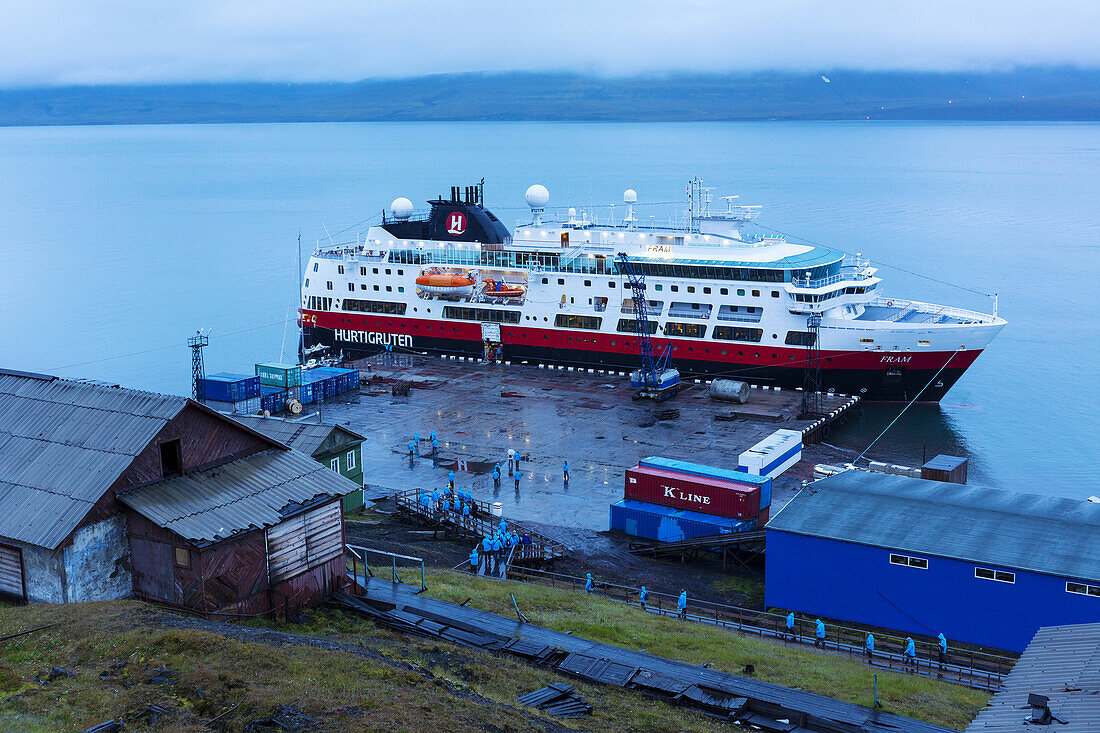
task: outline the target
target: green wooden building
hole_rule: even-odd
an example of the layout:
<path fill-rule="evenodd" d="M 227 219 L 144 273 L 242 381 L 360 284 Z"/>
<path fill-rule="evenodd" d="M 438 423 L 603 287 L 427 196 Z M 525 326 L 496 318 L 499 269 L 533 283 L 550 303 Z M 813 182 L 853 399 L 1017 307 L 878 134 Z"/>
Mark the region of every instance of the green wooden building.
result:
<path fill-rule="evenodd" d="M 275 417 L 233 415 L 234 418 L 248 427 L 292 448 L 311 456 L 317 461 L 355 483 L 359 488 L 343 498 L 344 511 L 360 510 L 364 503 L 362 486 L 364 477 L 361 448 L 364 437 L 342 426 L 291 420 Z"/>

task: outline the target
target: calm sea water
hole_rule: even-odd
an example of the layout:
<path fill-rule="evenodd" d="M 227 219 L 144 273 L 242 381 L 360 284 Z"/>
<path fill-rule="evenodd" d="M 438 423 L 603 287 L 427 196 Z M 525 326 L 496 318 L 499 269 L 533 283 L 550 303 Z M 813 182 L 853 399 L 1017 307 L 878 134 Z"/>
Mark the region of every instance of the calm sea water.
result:
<path fill-rule="evenodd" d="M 681 201 L 686 179 L 698 175 L 720 195 L 740 193 L 742 202 L 766 205 L 761 223 L 870 258 L 882 267 L 885 294 L 988 310 L 992 301 L 947 283 L 999 294 L 1000 313 L 1010 324 L 939 406 L 914 406 L 868 454 L 906 464 L 943 451 L 971 457 L 971 483 L 1070 496 L 1096 495 L 1100 425 L 1096 411 L 1100 278 L 1100 126 L 1095 125 L 877 123 L 587 124 L 509 123 L 336 124 L 0 128 L 0 246 L 5 284 L 0 317 L 1 362 L 8 367 L 100 379 L 158 391 L 187 393 L 190 364 L 185 339 L 199 327 L 213 328 L 207 371 L 246 370 L 253 361 L 293 356 L 296 341 L 293 318 L 299 230 L 307 251 L 315 240 L 363 221 L 401 194 L 418 201 L 486 177 L 486 202 L 509 224 L 526 212 L 522 193 L 533 182 L 548 186 L 554 204 L 585 206 L 603 215 L 632 186 L 643 202 Z M 862 416 L 830 435 L 831 444 L 862 450 L 897 413 L 898 406 L 868 406 Z M 668 218 L 670 205 L 642 209 L 642 217 Z"/>

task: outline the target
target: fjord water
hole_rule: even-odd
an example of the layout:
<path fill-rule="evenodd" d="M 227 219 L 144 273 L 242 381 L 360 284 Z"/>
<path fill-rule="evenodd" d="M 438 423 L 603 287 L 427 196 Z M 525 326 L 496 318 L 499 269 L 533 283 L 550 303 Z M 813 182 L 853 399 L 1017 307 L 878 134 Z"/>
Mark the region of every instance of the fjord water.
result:
<path fill-rule="evenodd" d="M 486 177 L 486 202 L 509 226 L 526 213 L 522 194 L 530 183 L 541 182 L 551 191 L 551 205 L 574 205 L 605 217 L 627 187 L 636 188 L 641 202 L 677 202 L 640 208 L 641 218 L 660 221 L 682 206 L 685 180 L 697 175 L 719 195 L 742 194 L 741 202 L 764 204 L 763 225 L 872 258 L 885 279 L 883 294 L 990 311 L 993 300 L 953 285 L 999 295 L 1000 313 L 1009 324 L 940 405 L 915 405 L 867 455 L 909 465 L 941 451 L 970 457 L 971 483 L 1077 497 L 1097 494 L 1100 314 L 1100 126 L 1085 124 L 787 123 L 712 124 L 450 123 L 68 127 L 0 129 L 0 246 L 5 284 L 0 321 L 1 365 L 183 394 L 189 390 L 190 356 L 184 344 L 197 327 L 213 328 L 206 354 L 207 371 L 248 371 L 252 362 L 294 355 L 298 231 L 305 253 L 328 232 L 342 241 L 398 195 L 418 202 Z M 831 444 L 861 451 L 897 413 L 900 405 L 873 406 L 828 437 Z"/>

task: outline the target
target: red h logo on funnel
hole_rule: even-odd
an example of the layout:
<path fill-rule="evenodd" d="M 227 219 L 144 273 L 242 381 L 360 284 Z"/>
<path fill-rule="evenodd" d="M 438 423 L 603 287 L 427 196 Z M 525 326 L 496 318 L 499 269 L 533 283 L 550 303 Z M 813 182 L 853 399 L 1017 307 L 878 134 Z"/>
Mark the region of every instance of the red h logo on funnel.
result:
<path fill-rule="evenodd" d="M 450 213 L 447 219 L 447 231 L 449 235 L 456 236 L 460 235 L 465 232 L 467 224 L 465 215 L 460 212 L 457 211 Z"/>

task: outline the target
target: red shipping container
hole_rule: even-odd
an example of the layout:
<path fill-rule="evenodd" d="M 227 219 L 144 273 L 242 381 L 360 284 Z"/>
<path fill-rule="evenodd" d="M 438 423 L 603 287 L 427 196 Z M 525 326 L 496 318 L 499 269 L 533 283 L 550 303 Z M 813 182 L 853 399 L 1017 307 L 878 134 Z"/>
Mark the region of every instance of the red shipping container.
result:
<path fill-rule="evenodd" d="M 730 518 L 749 519 L 758 516 L 760 499 L 759 486 L 697 476 L 643 466 L 636 466 L 626 471 L 624 498 Z"/>

